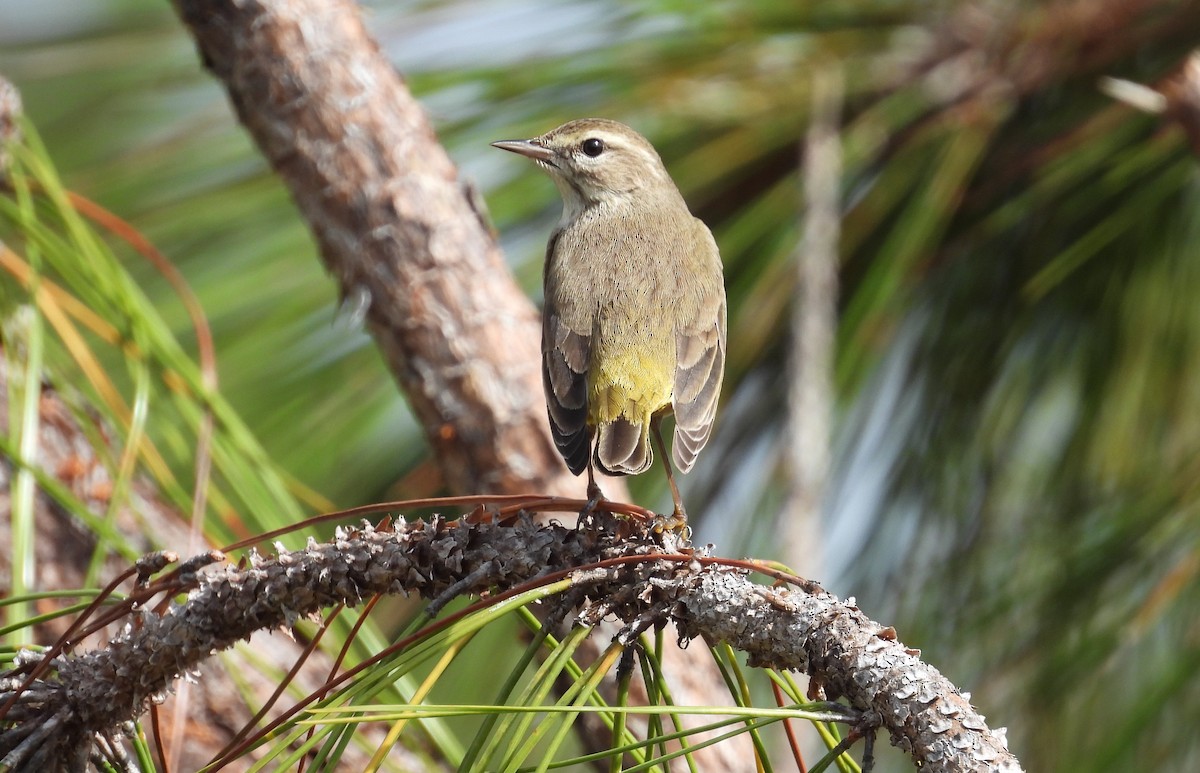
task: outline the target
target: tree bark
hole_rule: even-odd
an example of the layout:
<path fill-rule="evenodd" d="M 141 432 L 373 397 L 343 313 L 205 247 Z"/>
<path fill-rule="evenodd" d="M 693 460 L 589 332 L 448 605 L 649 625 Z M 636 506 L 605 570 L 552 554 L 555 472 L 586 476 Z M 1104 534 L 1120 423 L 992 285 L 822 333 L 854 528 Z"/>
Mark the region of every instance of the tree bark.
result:
<path fill-rule="evenodd" d="M 341 0 L 230 2 L 226 0 L 175 0 L 177 12 L 195 38 L 204 63 L 226 87 L 238 117 L 286 185 L 313 232 L 327 268 L 338 279 L 343 297 L 365 301 L 366 323 L 422 425 L 451 490 L 464 492 L 583 494 L 584 484 L 570 475 L 550 440 L 540 382 L 539 322 L 535 309 L 512 279 L 494 237 L 420 107 L 362 25 L 356 6 Z"/>

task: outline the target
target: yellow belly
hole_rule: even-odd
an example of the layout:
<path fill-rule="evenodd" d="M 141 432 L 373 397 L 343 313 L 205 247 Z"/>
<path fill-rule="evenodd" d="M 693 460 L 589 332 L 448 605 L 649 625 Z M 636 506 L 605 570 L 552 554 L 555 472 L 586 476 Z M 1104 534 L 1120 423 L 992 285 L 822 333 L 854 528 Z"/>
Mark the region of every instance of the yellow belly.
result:
<path fill-rule="evenodd" d="M 609 423 L 622 416 L 634 424 L 646 424 L 654 414 L 671 404 L 674 374 L 674 358 L 663 351 L 651 352 L 644 348 L 615 352 L 603 352 L 594 359 L 589 372 L 589 422 L 594 425 Z"/>

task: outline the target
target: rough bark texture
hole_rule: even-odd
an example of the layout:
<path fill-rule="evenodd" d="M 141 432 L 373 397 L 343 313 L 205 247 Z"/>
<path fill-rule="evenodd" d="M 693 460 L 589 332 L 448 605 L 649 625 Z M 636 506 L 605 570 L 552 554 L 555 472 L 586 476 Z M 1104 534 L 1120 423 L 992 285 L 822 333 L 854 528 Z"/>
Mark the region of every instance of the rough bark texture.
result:
<path fill-rule="evenodd" d="M 239 118 L 288 188 L 314 233 L 324 261 L 348 298 L 367 300 L 366 321 L 423 427 L 451 489 L 461 493 L 534 491 L 581 496 L 585 485 L 568 473 L 550 439 L 540 381 L 539 322 L 534 308 L 512 280 L 497 244 L 420 107 L 363 27 L 356 7 L 340 0 L 294 0 L 280 1 L 176 0 L 177 11 L 195 38 L 206 66 L 225 84 Z"/>
<path fill-rule="evenodd" d="M 683 611 L 676 614 L 676 623 L 685 634 L 725 641 L 750 655 L 750 665 L 804 671 L 831 698 L 845 698 L 851 706 L 865 713 L 865 724 L 886 727 L 894 745 L 909 754 L 917 765 L 928 771 L 1019 771 L 1021 765 L 1007 749 L 1003 728 L 993 732 L 968 700 L 939 672 L 896 639 L 895 631 L 871 620 L 851 603 L 839 602 L 833 595 L 767 590 L 749 583 L 744 577 L 726 572 L 707 571 L 696 575 L 679 601 Z"/>
<path fill-rule="evenodd" d="M 609 616 L 646 626 L 671 620 L 687 638 L 723 641 L 751 654 L 753 663 L 808 672 L 831 698 L 843 697 L 860 715 L 857 731 L 882 726 L 919 766 L 928 771 L 1019 771 L 1019 763 L 955 687 L 897 640 L 893 631 L 867 618 L 857 608 L 815 588 L 808 592 L 773 589 L 752 583 L 742 572 L 680 556 L 662 557 L 652 531 L 620 535 L 604 530 L 576 530 L 522 519 L 510 526 L 438 521 L 405 525 L 382 533 L 366 525 L 322 545 L 253 561 L 248 569 L 227 568 L 203 579 L 184 604 L 174 605 L 164 615 L 142 614 L 138 628 L 115 639 L 107 648 L 58 663 L 56 677 L 39 681 L 21 695 L 0 738 L 0 750 L 7 750 L 10 738 L 53 720 L 57 731 L 40 740 L 48 771 L 90 745 L 93 737 L 139 715 L 151 699 L 184 673 L 255 631 L 273 629 L 341 602 L 352 606 L 375 594 L 419 593 L 427 598 L 508 589 L 553 570 L 592 566 L 603 560 L 625 557 L 639 560 L 576 572 L 570 597 L 584 625 Z M 0 688 L 9 692 L 16 685 L 5 679 Z"/>

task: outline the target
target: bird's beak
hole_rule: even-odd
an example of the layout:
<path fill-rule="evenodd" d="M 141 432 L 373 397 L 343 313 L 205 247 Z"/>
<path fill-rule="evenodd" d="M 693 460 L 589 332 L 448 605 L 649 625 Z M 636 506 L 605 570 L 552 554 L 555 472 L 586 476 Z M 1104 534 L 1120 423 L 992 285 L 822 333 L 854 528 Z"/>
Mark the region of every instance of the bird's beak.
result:
<path fill-rule="evenodd" d="M 491 146 L 519 154 L 540 162 L 551 163 L 555 152 L 541 144 L 540 140 L 535 138 L 528 140 L 508 140 L 493 142 Z"/>

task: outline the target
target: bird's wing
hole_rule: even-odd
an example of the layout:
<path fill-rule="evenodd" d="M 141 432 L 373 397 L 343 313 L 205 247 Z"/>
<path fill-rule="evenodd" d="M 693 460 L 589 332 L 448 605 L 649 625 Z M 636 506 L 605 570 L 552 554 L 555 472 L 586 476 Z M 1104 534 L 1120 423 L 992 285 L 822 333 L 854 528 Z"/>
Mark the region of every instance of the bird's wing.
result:
<path fill-rule="evenodd" d="M 590 360 L 591 337 L 569 329 L 548 300 L 543 315 L 542 362 L 543 383 L 553 439 L 572 473 L 578 475 L 586 468 L 590 447 L 590 437 L 587 426 L 587 370 Z"/>
<path fill-rule="evenodd" d="M 676 366 L 673 395 L 673 408 L 676 420 L 672 453 L 676 467 L 684 474 L 691 469 L 698 454 L 708 441 L 715 415 L 723 377 L 726 348 L 726 300 L 718 261 L 712 279 L 715 286 L 700 294 L 700 306 L 691 322 L 676 329 Z M 716 245 L 705 231 L 711 250 L 716 258 Z"/>

